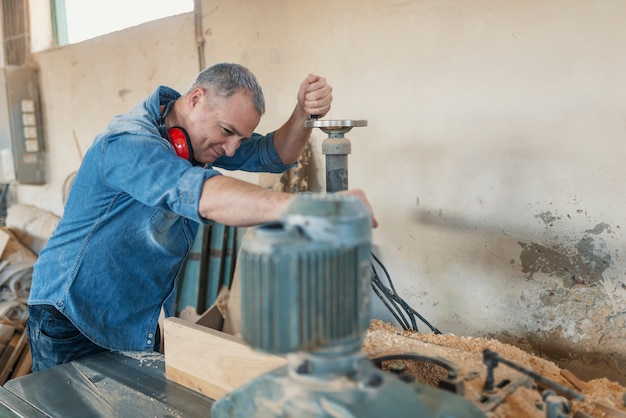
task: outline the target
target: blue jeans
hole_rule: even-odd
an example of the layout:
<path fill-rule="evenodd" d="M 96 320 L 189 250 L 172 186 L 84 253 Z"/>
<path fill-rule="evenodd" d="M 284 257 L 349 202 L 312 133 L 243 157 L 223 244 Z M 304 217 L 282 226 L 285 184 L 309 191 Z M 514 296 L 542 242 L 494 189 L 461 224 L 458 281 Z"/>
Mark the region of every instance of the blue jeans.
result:
<path fill-rule="evenodd" d="M 48 305 L 33 305 L 28 307 L 30 315 L 26 325 L 32 356 L 32 371 L 36 372 L 107 350 L 93 343 L 78 330 L 65 316 L 52 306 Z"/>

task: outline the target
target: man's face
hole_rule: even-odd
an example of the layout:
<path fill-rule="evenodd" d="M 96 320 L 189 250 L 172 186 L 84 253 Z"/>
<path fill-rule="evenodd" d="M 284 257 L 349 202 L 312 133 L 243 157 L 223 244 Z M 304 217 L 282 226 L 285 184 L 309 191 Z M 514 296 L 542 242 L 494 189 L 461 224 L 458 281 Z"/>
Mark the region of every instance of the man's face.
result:
<path fill-rule="evenodd" d="M 212 163 L 223 155 L 232 156 L 239 147 L 241 141 L 251 136 L 260 122 L 260 117 L 252 101 L 250 93 L 245 91 L 239 91 L 228 98 L 221 98 L 212 96 L 207 100 L 207 94 L 200 89 L 191 95 L 192 108 L 185 125 L 192 144 L 195 159 L 202 163 Z"/>

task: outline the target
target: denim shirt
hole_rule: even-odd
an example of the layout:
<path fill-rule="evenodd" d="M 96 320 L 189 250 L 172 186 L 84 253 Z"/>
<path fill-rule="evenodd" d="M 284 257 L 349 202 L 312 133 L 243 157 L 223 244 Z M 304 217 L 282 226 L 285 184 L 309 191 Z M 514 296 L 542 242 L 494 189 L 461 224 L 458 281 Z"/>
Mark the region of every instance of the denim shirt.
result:
<path fill-rule="evenodd" d="M 113 351 L 149 351 L 153 349 L 158 319 L 162 306 L 166 316 L 173 316 L 176 290 L 176 277 L 187 254 L 191 249 L 200 223 L 208 224 L 212 221 L 202 218 L 198 212 L 200 196 L 204 181 L 221 173 L 210 167 L 198 167 L 177 156 L 169 142 L 160 135 L 166 129 L 160 122 L 160 106 L 181 96 L 178 92 L 161 85 L 144 101 L 136 106 L 130 113 L 114 117 L 104 132 L 98 135 L 89 149 L 75 177 L 61 220 L 38 258 L 33 273 L 29 304 L 47 304 L 55 306 L 84 334 L 96 344 Z M 233 157 L 222 156 L 212 166 L 233 170 L 282 172 L 294 165 L 283 165 L 273 145 L 273 133 L 263 136 L 255 133 L 252 137 L 243 141 Z"/>

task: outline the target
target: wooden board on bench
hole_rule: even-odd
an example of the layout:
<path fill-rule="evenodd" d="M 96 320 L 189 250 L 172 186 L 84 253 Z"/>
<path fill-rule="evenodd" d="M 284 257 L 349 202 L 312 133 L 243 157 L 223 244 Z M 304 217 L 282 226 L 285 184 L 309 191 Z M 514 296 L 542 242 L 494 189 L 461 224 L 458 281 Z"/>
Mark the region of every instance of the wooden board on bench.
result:
<path fill-rule="evenodd" d="M 164 320 L 164 353 L 167 379 L 173 381 L 216 400 L 224 395 L 263 374 L 286 364 L 286 358 L 258 352 L 248 346 L 241 340 L 231 335 L 177 318 L 173 317 Z"/>

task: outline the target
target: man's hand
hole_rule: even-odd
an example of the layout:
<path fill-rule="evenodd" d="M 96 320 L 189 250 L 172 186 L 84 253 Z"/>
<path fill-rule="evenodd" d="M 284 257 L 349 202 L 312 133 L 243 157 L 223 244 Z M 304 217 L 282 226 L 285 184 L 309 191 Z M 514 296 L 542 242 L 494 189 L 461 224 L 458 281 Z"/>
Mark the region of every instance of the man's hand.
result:
<path fill-rule="evenodd" d="M 297 96 L 299 107 L 300 105 L 304 112 L 309 117 L 313 116 L 322 117 L 328 113 L 331 107 L 332 98 L 332 87 L 327 83 L 326 78 L 311 74 L 310 73 L 301 84 Z"/>
<path fill-rule="evenodd" d="M 310 119 L 311 115 L 322 117 L 326 115 L 330 109 L 332 100 L 332 87 L 328 85 L 325 78 L 315 75 L 309 74 L 300 85 L 297 96 L 297 103 L 292 114 L 285 124 L 275 131 L 274 136 L 274 145 L 281 160 L 285 164 L 292 164 L 296 162 L 309 140 L 311 134 L 312 128 L 305 128 L 304 124 L 306 120 Z"/>
<path fill-rule="evenodd" d="M 365 205 L 369 211 L 371 215 L 372 223 L 372 227 L 375 228 L 379 225 L 374 215 L 373 209 L 366 196 L 363 190 L 359 189 L 349 189 L 351 190 L 340 191 L 336 194 L 341 194 L 352 195 L 358 197 Z"/>

